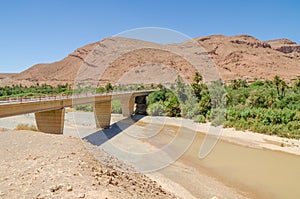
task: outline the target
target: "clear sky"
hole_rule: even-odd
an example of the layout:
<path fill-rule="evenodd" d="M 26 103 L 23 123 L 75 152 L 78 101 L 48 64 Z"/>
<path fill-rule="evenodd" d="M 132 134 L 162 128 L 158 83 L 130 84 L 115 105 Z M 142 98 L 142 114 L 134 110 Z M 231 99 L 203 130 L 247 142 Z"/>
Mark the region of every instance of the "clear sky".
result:
<path fill-rule="evenodd" d="M 191 37 L 195 37 L 216 34 L 232 35 L 241 34 L 249 34 L 261 40 L 266 40 L 280 38 L 288 38 L 300 44 L 300 1 L 296 0 L 226 0 L 222 1 L 214 0 L 187 0 L 181 1 L 169 0 L 65 0 L 2 0 L 0 4 L 0 72 L 20 72 L 37 63 L 46 63 L 60 60 L 77 48 L 86 44 L 97 41 L 130 29 L 144 27 L 160 27 L 172 29 L 183 33 Z"/>

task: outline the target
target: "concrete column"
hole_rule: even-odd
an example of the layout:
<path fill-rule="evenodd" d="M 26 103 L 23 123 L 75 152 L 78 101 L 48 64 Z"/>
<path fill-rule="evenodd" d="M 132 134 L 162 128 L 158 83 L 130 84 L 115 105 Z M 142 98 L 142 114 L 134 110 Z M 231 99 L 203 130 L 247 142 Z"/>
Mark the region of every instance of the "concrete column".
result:
<path fill-rule="evenodd" d="M 96 127 L 99 128 L 108 128 L 110 127 L 111 113 L 111 99 L 108 100 L 110 101 L 99 102 L 95 102 L 94 105 L 94 114 L 96 123 Z"/>
<path fill-rule="evenodd" d="M 35 113 L 35 117 L 38 130 L 45 133 L 58 134 L 63 134 L 64 125 L 65 109 L 63 108 L 59 109 L 53 110 L 48 111 L 38 112 Z"/>
<path fill-rule="evenodd" d="M 135 97 L 131 94 L 127 94 L 129 95 L 122 96 L 122 98 L 120 100 L 122 111 L 122 113 L 124 117 L 128 117 L 132 115 L 134 113 Z"/>

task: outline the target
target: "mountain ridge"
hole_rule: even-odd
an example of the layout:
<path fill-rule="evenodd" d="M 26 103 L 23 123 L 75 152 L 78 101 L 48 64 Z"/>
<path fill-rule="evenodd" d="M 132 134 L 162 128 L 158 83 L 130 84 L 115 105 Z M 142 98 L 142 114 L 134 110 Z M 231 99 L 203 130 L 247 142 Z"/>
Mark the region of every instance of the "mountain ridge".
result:
<path fill-rule="evenodd" d="M 111 59 L 112 55 L 121 49 L 135 48 L 141 46 L 140 50 L 124 55 L 122 54 L 110 63 L 106 64 L 110 66 L 102 73 L 106 76 L 101 80 L 103 84 L 109 82 L 115 84 L 119 80 L 114 77 L 120 72 L 113 70 L 117 67 L 123 74 L 128 73 L 130 78 L 139 78 L 139 75 L 130 76 L 130 72 L 136 68 L 151 64 L 156 65 L 168 66 L 173 65 L 171 70 L 176 70 L 185 75 L 185 78 L 189 81 L 193 79 L 194 71 L 188 63 L 171 53 L 165 53 L 160 50 L 165 48 L 180 49 L 187 52 L 191 51 L 189 44 L 186 42 L 163 45 L 135 39 L 110 37 L 78 48 L 63 59 L 52 63 L 44 64 L 37 64 L 18 74 L 0 81 L 3 84 L 19 83 L 26 84 L 33 84 L 37 82 L 51 84 L 68 83 L 73 84 L 77 77 L 81 67 L 85 64 L 89 64 L 93 67 L 97 68 L 102 64 L 99 60 Z M 223 81 L 228 82 L 234 79 L 245 79 L 250 82 L 257 80 L 261 80 L 272 79 L 275 75 L 279 75 L 289 83 L 300 77 L 300 47 L 297 43 L 287 39 L 281 39 L 262 41 L 252 36 L 248 35 L 224 36 L 226 35 L 212 35 L 194 38 L 192 42 L 197 42 L 204 50 L 197 53 L 209 56 L 215 64 Z M 94 58 L 97 64 L 93 66 L 93 61 L 86 61 L 90 53 L 94 54 L 98 53 L 99 59 L 97 63 L 98 56 Z M 140 76 L 145 78 L 148 71 L 150 76 L 155 76 L 155 71 L 149 72 L 145 66 L 143 72 L 139 72 Z M 153 83 L 160 83 L 164 76 L 152 78 Z M 143 49 L 143 45 L 152 49 L 152 51 Z M 165 78 L 168 78 L 168 72 L 164 72 Z M 89 75 L 95 78 L 96 74 L 90 73 Z M 206 61 L 203 57 L 199 60 Z M 175 73 L 170 71 L 171 75 Z M 118 64 L 122 64 L 121 68 Z M 204 69 L 202 73 L 206 73 Z"/>

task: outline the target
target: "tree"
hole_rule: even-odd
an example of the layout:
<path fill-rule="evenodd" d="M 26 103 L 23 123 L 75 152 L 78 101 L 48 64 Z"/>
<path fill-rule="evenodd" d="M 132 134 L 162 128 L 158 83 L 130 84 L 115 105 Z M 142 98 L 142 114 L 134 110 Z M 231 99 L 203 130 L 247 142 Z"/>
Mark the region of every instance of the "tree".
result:
<path fill-rule="evenodd" d="M 203 86 L 202 82 L 203 78 L 201 74 L 198 72 L 196 72 L 195 75 L 193 83 L 191 85 L 195 94 L 195 96 L 199 99 L 197 100 L 201 100 L 201 91 L 203 90 Z"/>
<path fill-rule="evenodd" d="M 295 89 L 300 89 L 300 78 L 299 78 L 294 82 L 293 87 Z"/>
<path fill-rule="evenodd" d="M 175 81 L 175 92 L 179 101 L 181 102 L 179 103 L 185 103 L 185 102 L 187 99 L 188 98 L 187 93 L 187 84 L 186 86 L 181 76 L 178 75 L 176 80 Z"/>
<path fill-rule="evenodd" d="M 280 91 L 279 87 L 281 80 L 279 76 L 277 74 L 275 77 L 274 75 L 273 82 L 276 87 L 277 93 L 279 97 L 280 95 Z"/>
<path fill-rule="evenodd" d="M 287 85 L 285 81 L 283 80 L 282 79 L 279 86 L 281 93 L 280 98 L 282 99 L 285 95 L 285 91 L 288 86 Z"/>
<path fill-rule="evenodd" d="M 109 84 L 106 84 L 105 89 L 108 93 L 109 92 L 113 91 L 113 87 L 111 83 L 107 83 Z"/>
<path fill-rule="evenodd" d="M 195 75 L 194 79 L 194 83 L 199 84 L 201 81 L 202 83 L 203 78 L 201 74 L 198 72 L 196 72 Z"/>
<path fill-rule="evenodd" d="M 285 81 L 280 79 L 280 77 L 276 75 L 273 80 L 273 82 L 276 87 L 278 98 L 281 99 L 285 96 L 285 91 L 288 86 L 287 85 Z"/>

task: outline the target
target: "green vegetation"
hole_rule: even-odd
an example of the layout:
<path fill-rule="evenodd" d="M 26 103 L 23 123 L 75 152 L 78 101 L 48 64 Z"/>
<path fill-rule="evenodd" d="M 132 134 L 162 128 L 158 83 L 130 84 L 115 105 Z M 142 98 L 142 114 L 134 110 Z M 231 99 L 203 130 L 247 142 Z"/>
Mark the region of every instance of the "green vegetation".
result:
<path fill-rule="evenodd" d="M 29 87 L 21 85 L 23 84 L 18 85 L 14 85 L 10 86 L 0 87 L 0 99 L 3 99 L 9 97 L 13 98 L 20 97 L 25 97 L 42 96 L 51 95 L 62 94 L 66 95 L 68 94 L 72 94 L 73 90 L 72 90 L 70 85 L 68 84 L 60 84 L 56 86 L 55 87 L 50 85 L 45 84 L 39 85 L 38 82 L 35 86 L 31 86 Z"/>
<path fill-rule="evenodd" d="M 114 113 L 118 113 L 118 114 L 122 113 L 121 105 L 120 100 L 113 100 L 112 103 L 112 111 L 110 112 Z"/>
<path fill-rule="evenodd" d="M 68 83 L 64 84 L 58 84 L 57 86 L 53 86 L 45 84 L 40 85 L 38 82 L 36 85 L 33 85 L 29 87 L 27 86 L 23 86 L 22 84 L 18 85 L 14 85 L 10 86 L 0 87 L 0 100 L 6 100 L 9 96 L 9 98 L 32 97 L 39 96 L 43 97 L 44 96 L 67 95 L 77 94 L 84 93 L 99 93 L 112 92 L 136 90 L 139 90 L 150 89 L 142 85 L 118 86 L 113 86 L 113 85 L 109 83 L 104 87 L 100 87 L 94 88 L 90 86 L 84 86 L 83 83 L 78 83 L 78 84 L 75 89 L 69 84 Z"/>
<path fill-rule="evenodd" d="M 78 105 L 74 106 L 74 109 L 80 111 L 88 112 L 92 112 L 93 110 L 93 105 L 91 104 L 86 104 L 82 105 Z"/>
<path fill-rule="evenodd" d="M 196 72 L 193 83 L 190 85 L 185 84 L 179 76 L 176 83 L 168 88 L 162 87 L 159 91 L 151 93 L 147 99 L 148 108 L 147 111 L 149 115 L 162 115 L 174 117 L 182 117 L 192 119 L 198 122 L 203 122 L 210 121 L 215 125 L 223 124 L 226 127 L 232 127 L 243 130 L 251 130 L 256 132 L 281 136 L 286 137 L 300 138 L 300 79 L 296 80 L 293 85 L 287 85 L 285 81 L 278 76 L 274 77 L 273 81 L 257 81 L 248 85 L 245 80 L 234 80 L 228 85 L 223 85 L 221 81 L 217 81 L 208 85 L 202 84 L 202 76 Z"/>
<path fill-rule="evenodd" d="M 224 126 L 235 127 L 235 128 L 244 130 L 248 129 L 259 133 L 272 134 L 284 137 L 300 138 L 300 88 L 299 83 L 300 79 L 294 82 L 293 86 L 288 86 L 279 76 L 275 76 L 273 81 L 258 81 L 248 85 L 236 87 L 231 84 L 226 87 L 230 100 L 226 112 L 226 121 L 224 122 Z"/>

